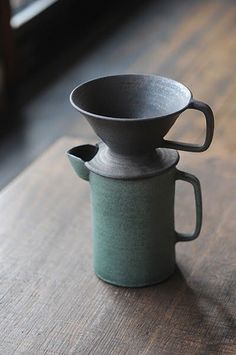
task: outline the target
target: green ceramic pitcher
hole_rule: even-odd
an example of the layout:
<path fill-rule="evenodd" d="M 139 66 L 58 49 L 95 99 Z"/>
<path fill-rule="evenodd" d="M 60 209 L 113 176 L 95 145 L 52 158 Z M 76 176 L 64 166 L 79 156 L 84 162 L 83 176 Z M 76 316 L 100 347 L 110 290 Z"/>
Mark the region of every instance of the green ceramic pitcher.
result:
<path fill-rule="evenodd" d="M 160 148 L 156 150 L 155 165 L 146 170 L 146 175 L 142 172 L 142 178 L 136 165 L 123 167 L 123 174 L 127 175 L 125 179 L 118 176 L 102 176 L 103 170 L 101 160 L 96 158 L 99 150 L 105 162 L 109 161 L 107 147 L 102 143 L 96 146 L 84 145 L 70 149 L 67 154 L 76 173 L 82 178 L 90 182 L 91 195 L 93 234 L 93 252 L 94 270 L 98 277 L 112 284 L 129 287 L 139 287 L 158 283 L 169 277 L 175 271 L 175 244 L 180 241 L 191 241 L 199 236 L 202 220 L 202 213 L 201 190 L 199 180 L 194 176 L 176 169 L 176 165 L 179 159 L 177 151 Z M 175 231 L 174 214 L 175 182 L 178 180 L 183 180 L 193 185 L 195 195 L 196 215 L 196 226 L 194 232 L 190 235 L 181 234 Z M 97 170 L 100 165 L 100 172 Z"/>

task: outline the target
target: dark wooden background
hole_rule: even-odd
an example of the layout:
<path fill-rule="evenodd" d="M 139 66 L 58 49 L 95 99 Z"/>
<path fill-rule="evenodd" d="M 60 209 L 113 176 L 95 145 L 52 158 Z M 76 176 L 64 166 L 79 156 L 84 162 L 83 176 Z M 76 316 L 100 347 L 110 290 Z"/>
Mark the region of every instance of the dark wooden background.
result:
<path fill-rule="evenodd" d="M 234 0 L 200 0 L 196 1 L 186 0 L 174 0 L 164 1 L 160 0 L 146 3 L 137 9 L 118 25 L 119 14 L 109 17 L 109 21 L 97 27 L 98 37 L 91 37 L 82 45 L 80 40 L 74 42 L 74 46 L 54 58 L 53 62 L 44 73 L 38 69 L 32 76 L 32 81 L 31 85 L 24 83 L 24 98 L 22 106 L 14 112 L 12 117 L 7 117 L 7 121 L 15 121 L 11 131 L 5 138 L 0 140 L 0 188 L 6 184 L 41 153 L 54 141 L 63 135 L 69 135 L 90 138 L 94 137 L 92 131 L 72 108 L 69 102 L 69 95 L 72 89 L 81 82 L 98 76 L 118 73 L 141 72 L 154 73 L 174 78 L 181 81 L 191 88 L 197 99 L 204 100 L 212 106 L 216 119 L 215 139 L 218 143 L 218 153 L 225 157 L 231 156 L 236 144 L 234 130 L 236 106 L 235 94 L 236 90 L 235 68 L 236 48 L 235 44 L 236 32 L 236 6 Z M 186 138 L 198 140 L 195 133 L 191 135 L 192 127 L 203 127 L 203 120 L 193 119 L 200 117 L 192 112 L 185 115 L 172 130 L 174 138 L 185 131 Z"/>

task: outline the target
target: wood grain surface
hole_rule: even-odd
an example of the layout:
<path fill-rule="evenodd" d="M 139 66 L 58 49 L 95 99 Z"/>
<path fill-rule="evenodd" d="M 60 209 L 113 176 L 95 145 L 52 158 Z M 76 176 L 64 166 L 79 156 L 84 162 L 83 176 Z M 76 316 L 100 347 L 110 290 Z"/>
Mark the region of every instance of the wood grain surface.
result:
<path fill-rule="evenodd" d="M 236 190 L 236 182 L 235 178 L 236 166 L 235 162 L 212 155 L 187 155 L 179 165 L 183 169 L 196 174 L 201 180 L 203 192 L 204 214 L 204 222 L 201 236 L 194 242 L 177 244 L 177 261 L 178 267 L 175 274 L 167 281 L 156 286 L 138 289 L 128 289 L 112 286 L 97 279 L 92 270 L 91 239 L 91 221 L 89 197 L 89 185 L 77 177 L 71 169 L 64 153 L 69 147 L 82 142 L 73 138 L 63 138 L 51 148 L 2 192 L 0 198 L 1 223 L 0 228 L 1 262 L 0 275 L 1 279 L 0 298 L 0 354 L 189 354 L 235 354 L 236 349 L 235 274 L 236 269 L 235 258 L 236 243 L 235 236 L 235 217 L 236 203 L 233 195 Z M 178 190 L 176 216 L 180 230 L 187 230 L 191 223 L 193 194 L 183 185 Z"/>
<path fill-rule="evenodd" d="M 196 175 L 201 181 L 203 196 L 204 215 L 202 232 L 198 239 L 190 243 L 178 243 L 177 248 L 177 269 L 175 275 L 165 282 L 156 286 L 139 289 L 128 289 L 112 286 L 97 279 L 92 270 L 91 220 L 88 184 L 76 177 L 68 163 L 64 153 L 69 147 L 84 142 L 94 142 L 95 138 L 85 121 L 81 120 L 70 128 L 72 133 L 78 134 L 78 138 L 64 138 L 59 141 L 0 193 L 0 354 L 92 354 L 96 355 L 125 354 L 135 355 L 178 354 L 182 355 L 203 354 L 236 354 L 236 348 L 236 220 L 235 216 L 236 206 L 236 142 L 235 138 L 236 124 L 236 90 L 235 69 L 236 7 L 234 1 L 177 1 L 169 0 L 167 9 L 162 1 L 155 3 L 136 24 L 125 28 L 126 37 L 115 50 L 105 49 L 100 54 L 108 74 L 119 64 L 123 72 L 151 72 L 170 76 L 183 82 L 193 89 L 194 97 L 210 104 L 216 115 L 216 130 L 213 144 L 207 152 L 201 154 L 181 153 L 179 168 Z M 171 131 L 169 138 L 192 141 L 201 141 L 204 129 L 203 120 L 200 113 L 188 112 L 183 114 Z M 188 232 L 193 226 L 193 192 L 187 184 L 177 182 L 176 218 L 178 230 Z"/>

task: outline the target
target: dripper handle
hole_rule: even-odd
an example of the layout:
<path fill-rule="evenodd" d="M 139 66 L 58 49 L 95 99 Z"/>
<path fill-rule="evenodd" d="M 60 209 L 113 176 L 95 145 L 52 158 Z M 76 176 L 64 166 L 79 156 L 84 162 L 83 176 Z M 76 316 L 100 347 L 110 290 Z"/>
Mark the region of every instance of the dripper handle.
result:
<path fill-rule="evenodd" d="M 187 234 L 176 232 L 176 242 L 183 241 L 191 241 L 195 239 L 199 236 L 201 230 L 202 222 L 202 198 L 200 181 L 194 175 L 181 171 L 177 170 L 176 178 L 174 179 L 178 180 L 182 180 L 185 181 L 189 183 L 193 186 L 195 199 L 196 217 L 196 224 L 194 232 L 191 234 Z"/>
<path fill-rule="evenodd" d="M 194 109 L 200 111 L 204 114 L 206 121 L 206 132 L 205 141 L 202 145 L 179 142 L 174 141 L 164 140 L 163 145 L 163 147 L 173 149 L 185 151 L 196 152 L 202 152 L 208 149 L 212 141 L 214 130 L 214 117 L 213 113 L 211 109 L 206 103 L 192 99 L 189 104 L 187 108 L 188 109 Z"/>

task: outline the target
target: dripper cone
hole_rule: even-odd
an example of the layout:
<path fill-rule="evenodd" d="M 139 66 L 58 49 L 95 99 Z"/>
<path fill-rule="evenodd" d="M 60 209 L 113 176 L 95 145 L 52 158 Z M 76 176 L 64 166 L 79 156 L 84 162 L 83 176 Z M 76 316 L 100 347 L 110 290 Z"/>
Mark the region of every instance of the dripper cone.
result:
<path fill-rule="evenodd" d="M 95 79 L 79 86 L 71 93 L 71 101 L 74 107 L 84 115 L 96 133 L 107 146 L 114 152 L 120 154 L 138 154 L 149 151 L 164 145 L 164 137 L 175 122 L 181 112 L 188 106 L 192 96 L 188 88 L 181 84 L 173 80 L 158 76 L 152 75 L 119 75 Z"/>

